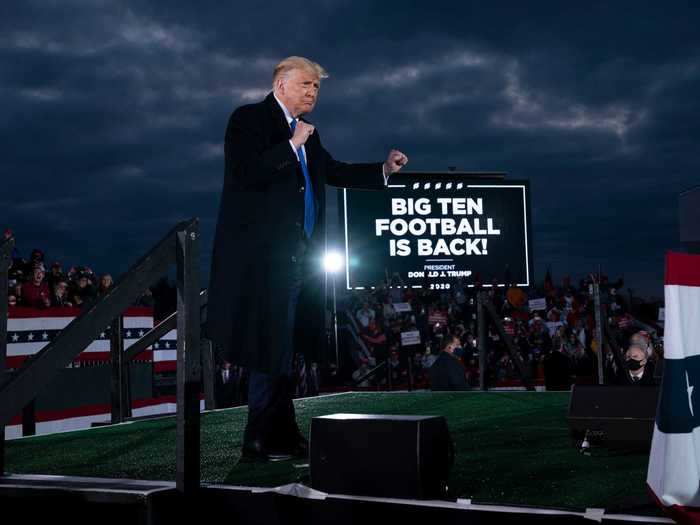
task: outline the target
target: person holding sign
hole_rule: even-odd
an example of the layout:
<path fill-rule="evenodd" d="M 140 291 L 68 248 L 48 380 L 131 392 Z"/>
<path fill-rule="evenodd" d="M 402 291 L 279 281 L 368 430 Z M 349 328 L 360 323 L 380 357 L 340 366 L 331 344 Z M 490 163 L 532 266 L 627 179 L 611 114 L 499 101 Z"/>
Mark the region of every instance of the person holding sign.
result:
<path fill-rule="evenodd" d="M 320 65 L 302 57 L 287 57 L 274 68 L 272 92 L 261 102 L 238 107 L 230 117 L 225 137 L 225 175 L 213 251 L 208 304 L 207 336 L 227 355 L 227 360 L 250 369 L 248 401 L 249 411 L 243 442 L 242 458 L 249 461 L 265 461 L 307 455 L 307 444 L 296 423 L 292 397 L 292 362 L 295 351 L 312 347 L 322 338 L 322 274 L 320 262 L 325 242 L 325 184 L 341 187 L 379 190 L 385 187 L 389 176 L 407 164 L 407 157 L 399 151 L 391 149 L 385 163 L 349 164 L 337 161 L 323 148 L 317 128 L 305 118 L 315 107 L 325 71 Z"/>

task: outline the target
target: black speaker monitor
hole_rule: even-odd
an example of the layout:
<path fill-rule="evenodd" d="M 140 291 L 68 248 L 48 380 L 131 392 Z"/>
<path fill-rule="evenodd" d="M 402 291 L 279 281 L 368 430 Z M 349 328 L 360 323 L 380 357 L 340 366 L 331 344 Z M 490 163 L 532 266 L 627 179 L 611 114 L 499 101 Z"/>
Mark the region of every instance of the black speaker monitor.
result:
<path fill-rule="evenodd" d="M 452 460 L 451 453 L 452 449 L 446 421 L 443 416 L 418 416 L 343 414 L 334 414 L 312 418 L 310 438 L 310 467 L 311 483 L 313 488 L 327 493 L 361 495 L 380 497 L 423 499 L 435 499 L 445 497 L 449 472 Z"/>
<path fill-rule="evenodd" d="M 579 441 L 586 437 L 590 442 L 612 447 L 623 447 L 648 448 L 651 442 L 659 393 L 659 387 L 576 385 L 572 389 L 567 419 L 572 438 Z"/>

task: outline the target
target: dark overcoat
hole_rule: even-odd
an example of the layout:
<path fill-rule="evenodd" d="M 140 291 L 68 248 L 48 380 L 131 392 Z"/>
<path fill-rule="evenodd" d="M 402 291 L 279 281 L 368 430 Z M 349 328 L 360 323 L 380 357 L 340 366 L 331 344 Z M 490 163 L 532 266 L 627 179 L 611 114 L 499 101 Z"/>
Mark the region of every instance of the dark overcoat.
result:
<path fill-rule="evenodd" d="M 300 165 L 290 144 L 291 131 L 281 108 L 271 93 L 262 102 L 238 107 L 230 117 L 225 137 L 225 173 L 213 251 L 207 315 L 207 334 L 214 344 L 226 352 L 231 362 L 262 372 L 277 373 L 284 368 L 282 351 L 294 336 L 287 321 L 291 278 L 303 232 L 304 202 L 304 179 Z M 309 174 L 313 185 L 318 214 L 306 259 L 305 288 L 309 296 L 316 295 L 316 300 L 304 301 L 305 307 L 300 310 L 303 324 L 312 332 L 323 331 L 323 305 L 318 294 L 322 291 L 321 258 L 325 248 L 326 231 L 325 210 L 325 185 L 365 189 L 380 189 L 384 187 L 381 163 L 351 164 L 335 161 L 323 147 L 317 129 L 308 139 L 305 145 Z"/>
<path fill-rule="evenodd" d="M 429 369 L 429 374 L 432 391 L 439 391 L 468 390 L 468 385 L 465 373 L 465 367 L 457 357 L 446 352 L 442 351 Z"/>

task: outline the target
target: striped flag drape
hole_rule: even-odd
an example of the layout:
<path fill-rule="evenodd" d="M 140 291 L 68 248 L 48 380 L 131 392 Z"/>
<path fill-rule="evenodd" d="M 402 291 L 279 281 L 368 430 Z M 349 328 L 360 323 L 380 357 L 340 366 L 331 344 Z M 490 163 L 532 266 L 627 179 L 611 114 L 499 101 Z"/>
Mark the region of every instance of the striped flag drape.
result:
<path fill-rule="evenodd" d="M 37 353 L 45 346 L 56 338 L 64 328 L 80 314 L 80 310 L 73 308 L 62 308 L 34 309 L 20 308 L 9 308 L 6 368 L 19 368 L 28 357 Z M 140 356 L 138 360 L 153 360 L 155 373 L 174 371 L 176 367 L 177 330 L 171 330 Z M 124 312 L 124 322 L 123 337 L 125 350 L 152 328 L 154 324 L 152 308 L 131 307 Z M 74 361 L 78 362 L 110 362 L 110 353 L 109 328 L 105 329 Z"/>
<path fill-rule="evenodd" d="M 679 523 L 700 523 L 700 392 L 695 392 L 696 388 L 700 389 L 700 256 L 678 253 L 668 253 L 666 257 L 665 302 L 666 311 L 664 337 L 664 369 L 647 477 L 647 484 L 661 506 Z"/>

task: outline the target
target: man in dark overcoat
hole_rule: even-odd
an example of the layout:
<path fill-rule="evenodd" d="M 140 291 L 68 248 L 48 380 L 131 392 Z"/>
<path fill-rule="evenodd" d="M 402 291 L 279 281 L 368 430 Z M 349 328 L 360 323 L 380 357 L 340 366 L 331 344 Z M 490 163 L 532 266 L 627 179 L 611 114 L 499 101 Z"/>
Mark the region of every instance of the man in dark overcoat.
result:
<path fill-rule="evenodd" d="M 289 57 L 278 64 L 273 73 L 273 91 L 262 102 L 238 107 L 230 117 L 225 137 L 225 175 L 214 245 L 208 303 L 208 337 L 228 354 L 228 361 L 249 368 L 248 417 L 243 443 L 242 460 L 265 461 L 307 455 L 307 443 L 295 421 L 291 381 L 293 353 L 304 350 L 298 347 L 299 327 L 322 330 L 322 306 L 314 301 L 303 301 L 303 309 L 298 298 L 321 291 L 321 262 L 325 247 L 325 185 L 378 190 L 385 187 L 388 177 L 407 163 L 404 153 L 392 149 L 384 163 L 350 164 L 337 161 L 325 150 L 313 125 L 302 117 L 312 111 L 317 100 L 321 79 L 327 76 L 321 66 L 302 57 Z"/>
<path fill-rule="evenodd" d="M 429 369 L 429 373 L 431 390 L 436 391 L 465 390 L 469 389 L 466 377 L 466 369 L 456 351 L 461 345 L 459 338 L 453 335 L 448 334 L 444 338 L 441 344 L 441 352 Z"/>

